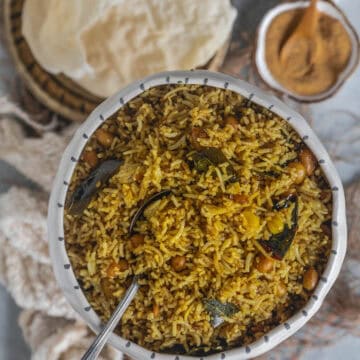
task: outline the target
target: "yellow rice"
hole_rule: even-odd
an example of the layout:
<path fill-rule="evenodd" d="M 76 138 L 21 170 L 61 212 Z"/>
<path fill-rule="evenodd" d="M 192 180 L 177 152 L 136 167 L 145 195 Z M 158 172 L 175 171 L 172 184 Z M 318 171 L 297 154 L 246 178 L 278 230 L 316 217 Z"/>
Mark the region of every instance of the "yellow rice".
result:
<path fill-rule="evenodd" d="M 95 150 L 100 161 L 109 158 L 122 158 L 125 162 L 104 188 L 100 189 L 82 215 L 76 216 L 65 213 L 65 227 L 66 245 L 73 269 L 90 304 L 103 320 L 107 320 L 129 285 L 133 274 L 141 274 L 139 292 L 121 320 L 117 330 L 120 335 L 154 351 L 205 353 L 252 342 L 296 312 L 309 298 L 310 292 L 305 291 L 302 284 L 304 272 L 312 265 L 320 275 L 327 261 L 331 240 L 321 229 L 321 224 L 331 218 L 331 194 L 319 168 L 297 188 L 299 212 L 298 229 L 291 247 L 282 261 L 275 260 L 273 268 L 269 273 L 260 273 L 256 267 L 257 258 L 264 251 L 257 241 L 271 237 L 267 223 L 274 214 L 273 201 L 294 186 L 292 177 L 286 164 L 297 159 L 297 149 L 302 140 L 283 119 L 230 91 L 204 86 L 169 85 L 152 88 L 132 100 L 113 117 L 105 121 L 101 128 L 115 135 L 110 147 L 105 148 L 98 143 L 95 136 L 90 138 L 85 150 Z M 197 139 L 200 146 L 220 148 L 237 173 L 239 180 L 233 183 L 226 182 L 226 171 L 220 166 L 201 174 L 189 166 L 186 155 L 193 149 L 189 139 L 189 130 L 194 127 L 205 129 L 206 137 Z M 172 189 L 174 193 L 152 204 L 145 212 L 145 216 L 137 224 L 136 231 L 145 235 L 144 243 L 134 250 L 130 245 L 128 233 L 130 220 L 142 201 L 162 189 Z M 204 305 L 204 299 L 214 299 L 235 304 L 240 310 L 215 329 L 212 325 L 211 316 Z M 70 187 L 70 194 L 77 184 L 88 175 L 91 169 L 86 162 L 78 162 Z M 172 269 L 171 260 L 175 255 L 186 256 L 186 268 L 178 273 Z M 223 124 L 227 115 L 234 115 L 240 124 L 236 127 Z M 117 271 L 118 259 L 126 259 L 130 267 L 124 271 Z M 243 204 L 233 201 L 234 194 L 242 194 L 247 198 Z M 246 218 L 249 213 L 257 215 L 258 223 L 253 223 Z M 289 212 L 284 218 L 284 222 L 292 223 Z M 280 295 L 279 287 L 287 290 Z"/>

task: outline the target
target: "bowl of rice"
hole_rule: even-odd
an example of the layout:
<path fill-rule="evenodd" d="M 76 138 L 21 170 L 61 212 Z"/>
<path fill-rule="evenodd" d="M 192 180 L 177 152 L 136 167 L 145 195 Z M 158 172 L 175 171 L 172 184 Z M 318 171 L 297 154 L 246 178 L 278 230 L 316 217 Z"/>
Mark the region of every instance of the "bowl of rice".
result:
<path fill-rule="evenodd" d="M 346 222 L 343 186 L 330 157 L 303 117 L 272 96 L 238 79 L 222 74 L 201 70 L 160 73 L 135 82 L 102 103 L 78 129 L 63 155 L 50 197 L 48 221 L 50 251 L 56 278 L 70 304 L 96 334 L 111 315 L 135 275 L 139 278 L 139 291 L 109 339 L 111 345 L 136 359 L 247 359 L 263 354 L 299 330 L 318 310 L 338 275 L 346 252 Z M 132 222 L 135 213 L 141 214 Z"/>

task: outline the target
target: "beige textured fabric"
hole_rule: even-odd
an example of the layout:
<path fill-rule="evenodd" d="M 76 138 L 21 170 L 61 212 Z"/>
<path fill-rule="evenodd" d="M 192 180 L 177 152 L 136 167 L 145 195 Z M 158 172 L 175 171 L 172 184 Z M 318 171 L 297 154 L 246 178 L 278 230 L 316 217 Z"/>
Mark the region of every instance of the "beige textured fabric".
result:
<path fill-rule="evenodd" d="M 7 114 L 11 114 L 11 109 L 17 109 L 14 105 L 10 106 L 6 100 L 0 98 L 0 112 L 6 109 L 6 113 L 2 115 L 3 119 L 0 122 L 0 156 L 15 167 L 22 173 L 30 179 L 41 186 L 45 191 L 50 192 L 53 178 L 56 172 L 62 153 L 75 129 L 76 124 L 68 127 L 65 133 L 59 134 L 51 132 L 46 133 L 40 138 L 26 137 L 23 126 Z M 17 118 L 23 120 L 22 113 L 19 112 Z M 23 156 L 26 154 L 30 156 Z"/>
<path fill-rule="evenodd" d="M 85 325 L 81 322 L 72 320 L 65 320 L 64 318 L 50 317 L 43 313 L 31 310 L 26 310 L 21 313 L 19 320 L 20 326 L 23 330 L 24 337 L 33 350 L 32 360 L 55 360 L 59 359 L 70 360 L 78 360 L 90 345 L 93 339 Z M 99 358 L 101 360 L 109 359 L 114 360 L 122 360 L 122 354 L 109 347 L 106 347 Z"/>
<path fill-rule="evenodd" d="M 55 280 L 48 252 L 46 221 L 49 191 L 62 153 L 75 129 L 75 125 L 70 127 L 63 134 L 45 133 L 40 137 L 27 137 L 23 127 L 20 122 L 13 120 L 16 118 L 31 126 L 31 120 L 15 106 L 4 99 L 0 99 L 0 158 L 15 167 L 40 187 L 36 190 L 12 185 L 7 193 L 0 194 L 0 281 L 8 290 L 18 305 L 25 309 L 20 316 L 19 323 L 23 331 L 25 339 L 32 349 L 32 360 L 74 360 L 80 358 L 93 339 L 93 335 L 84 322 L 80 320 L 65 299 Z M 123 358 L 122 354 L 107 346 L 102 353 L 102 359 L 110 359 L 119 360 Z"/>
<path fill-rule="evenodd" d="M 19 306 L 28 309 L 40 310 L 52 316 L 63 316 L 69 318 L 74 318 L 75 314 L 63 296 L 55 281 L 53 274 L 47 249 L 46 222 L 46 200 L 33 195 L 29 190 L 13 187 L 8 192 L 0 196 L 0 271 L 0 280 L 7 288 Z"/>

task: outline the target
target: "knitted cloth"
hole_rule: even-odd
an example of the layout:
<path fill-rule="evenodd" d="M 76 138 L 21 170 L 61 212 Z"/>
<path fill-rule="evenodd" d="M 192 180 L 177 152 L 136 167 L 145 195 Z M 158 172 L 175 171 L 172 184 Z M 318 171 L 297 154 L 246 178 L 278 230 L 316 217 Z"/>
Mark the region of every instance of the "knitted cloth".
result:
<path fill-rule="evenodd" d="M 59 134 L 53 133 L 45 133 L 40 137 L 28 137 L 23 126 L 14 117 L 28 125 L 32 125 L 27 116 L 13 104 L 2 98 L 0 102 L 0 159 L 5 160 L 34 183 L 34 188 L 30 189 L 14 185 L 5 193 L 0 195 L 0 281 L 8 290 L 18 305 L 25 310 L 20 314 L 19 323 L 25 338 L 32 350 L 32 360 L 79 359 L 94 338 L 84 322 L 80 320 L 65 299 L 55 280 L 50 261 L 48 250 L 46 225 L 47 203 L 52 181 L 62 153 L 75 129 L 75 125 L 68 127 L 66 131 Z M 102 353 L 102 359 L 123 359 L 122 354 L 107 346 Z"/>

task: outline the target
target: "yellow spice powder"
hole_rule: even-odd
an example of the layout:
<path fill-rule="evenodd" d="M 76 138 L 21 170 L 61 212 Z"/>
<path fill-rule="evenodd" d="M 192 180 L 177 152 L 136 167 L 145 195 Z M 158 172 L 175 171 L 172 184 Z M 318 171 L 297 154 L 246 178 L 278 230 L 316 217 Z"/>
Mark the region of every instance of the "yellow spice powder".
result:
<path fill-rule="evenodd" d="M 280 60 L 280 53 L 283 45 L 292 33 L 296 27 L 303 14 L 304 10 L 291 10 L 278 15 L 272 22 L 269 27 L 266 37 L 266 46 L 265 53 L 267 65 L 275 78 L 286 88 L 301 95 L 312 95 L 321 93 L 327 90 L 334 85 L 337 80 L 339 75 L 345 68 L 349 61 L 352 49 L 349 36 L 345 28 L 338 20 L 323 13 L 319 14 L 318 22 L 314 36 L 310 39 L 304 39 L 297 44 L 292 50 L 285 62 Z M 309 48 L 317 53 L 309 55 Z M 312 42 L 313 47 L 308 46 L 311 44 L 305 42 Z"/>

